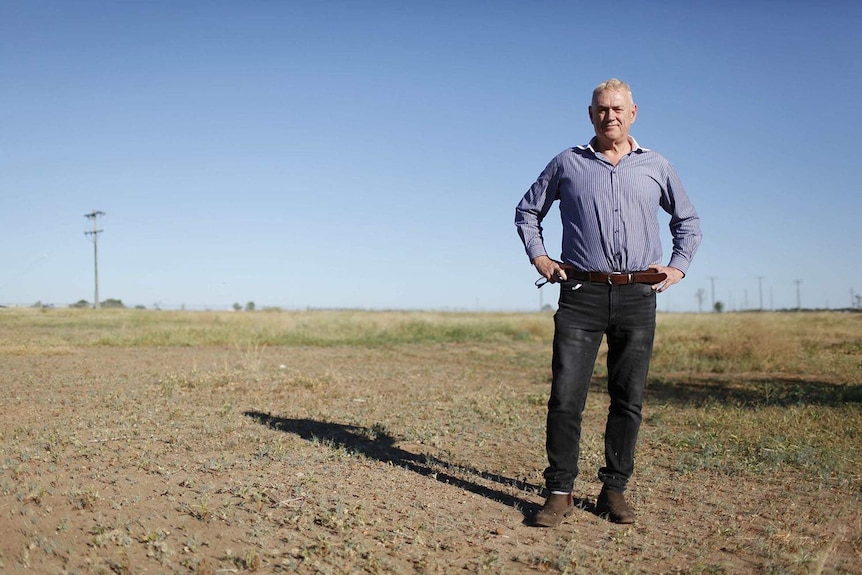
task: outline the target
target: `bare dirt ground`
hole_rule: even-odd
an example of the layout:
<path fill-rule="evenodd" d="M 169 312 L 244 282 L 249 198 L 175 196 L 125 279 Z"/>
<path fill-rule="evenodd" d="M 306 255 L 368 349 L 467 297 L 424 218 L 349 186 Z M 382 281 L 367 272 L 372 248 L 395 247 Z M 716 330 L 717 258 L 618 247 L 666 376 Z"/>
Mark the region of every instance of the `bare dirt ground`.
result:
<path fill-rule="evenodd" d="M 527 522 L 541 503 L 548 346 L 526 342 L 522 345 L 420 345 L 385 349 L 276 347 L 262 349 L 61 347 L 48 353 L 24 352 L 3 356 L 0 371 L 0 573 L 271 573 L 862 573 L 862 517 L 858 487 L 789 466 L 766 473 L 687 467 L 682 447 L 662 441 L 677 412 L 692 408 L 684 399 L 648 395 L 637 468 L 629 493 L 639 515 L 636 525 L 610 525 L 594 513 L 606 399 L 600 387 L 591 393 L 585 417 L 582 474 L 575 487 L 581 509 L 559 529 L 536 529 Z"/>

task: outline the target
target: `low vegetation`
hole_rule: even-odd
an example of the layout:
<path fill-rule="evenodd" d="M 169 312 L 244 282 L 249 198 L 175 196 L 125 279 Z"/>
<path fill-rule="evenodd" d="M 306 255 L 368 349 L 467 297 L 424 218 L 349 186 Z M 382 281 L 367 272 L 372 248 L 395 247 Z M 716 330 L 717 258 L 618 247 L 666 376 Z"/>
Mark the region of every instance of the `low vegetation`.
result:
<path fill-rule="evenodd" d="M 611 525 L 594 514 L 606 400 L 603 362 L 598 363 L 586 411 L 580 477 L 575 488 L 580 510 L 558 530 L 539 530 L 525 523 L 543 499 L 544 427 L 553 321 L 550 314 L 496 314 L 336 311 L 170 312 L 147 309 L 0 309 L 0 380 L 4 394 L 0 433 L 0 573 L 455 573 L 858 573 L 862 560 L 862 459 L 858 456 L 862 427 L 862 314 L 843 313 L 662 314 L 660 318 L 631 497 L 639 519 L 634 526 Z"/>

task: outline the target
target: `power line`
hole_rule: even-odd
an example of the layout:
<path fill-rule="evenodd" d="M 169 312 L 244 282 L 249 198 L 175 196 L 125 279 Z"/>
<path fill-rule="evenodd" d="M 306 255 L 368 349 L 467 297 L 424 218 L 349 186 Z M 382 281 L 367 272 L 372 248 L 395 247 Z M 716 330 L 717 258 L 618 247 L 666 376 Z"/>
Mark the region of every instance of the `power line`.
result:
<path fill-rule="evenodd" d="M 92 240 L 94 247 L 94 264 L 95 286 L 95 294 L 94 305 L 95 309 L 100 309 L 99 286 L 98 261 L 98 234 L 104 230 L 97 229 L 97 220 L 99 216 L 105 216 L 104 212 L 96 210 L 83 216 L 93 221 L 93 230 L 84 232 L 86 236 L 92 236 Z"/>

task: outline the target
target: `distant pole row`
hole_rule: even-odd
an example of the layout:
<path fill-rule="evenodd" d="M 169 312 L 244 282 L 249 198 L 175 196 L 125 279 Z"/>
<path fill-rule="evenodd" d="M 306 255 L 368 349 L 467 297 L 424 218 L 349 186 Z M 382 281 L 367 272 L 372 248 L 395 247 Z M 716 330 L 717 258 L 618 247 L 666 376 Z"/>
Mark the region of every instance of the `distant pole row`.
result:
<path fill-rule="evenodd" d="M 792 281 L 796 287 L 796 310 L 802 310 L 801 297 L 801 289 L 802 279 L 796 279 Z M 759 310 L 764 310 L 763 293 L 763 283 L 764 276 L 756 276 L 758 283 L 759 305 Z M 716 307 L 715 290 L 715 282 L 718 278 L 714 276 L 710 276 L 711 290 L 712 305 L 713 311 L 719 311 Z M 699 303 L 699 308 L 702 302 L 703 294 L 703 289 L 697 291 L 696 296 Z M 856 303 L 854 299 L 854 292 L 851 288 L 850 292 L 851 300 L 851 307 L 855 307 Z M 745 292 L 745 306 L 747 309 L 747 292 Z"/>

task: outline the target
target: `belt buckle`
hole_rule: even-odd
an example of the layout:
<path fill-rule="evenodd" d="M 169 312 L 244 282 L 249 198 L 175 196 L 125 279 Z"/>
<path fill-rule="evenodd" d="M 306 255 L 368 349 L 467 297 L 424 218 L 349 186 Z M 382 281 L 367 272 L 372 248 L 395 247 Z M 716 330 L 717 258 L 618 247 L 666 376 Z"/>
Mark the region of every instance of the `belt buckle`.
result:
<path fill-rule="evenodd" d="M 633 283 L 634 273 L 616 272 L 611 272 L 607 277 L 607 283 L 611 286 L 618 285 L 614 283 L 612 278 L 615 276 L 625 276 L 627 281 L 622 284 L 618 284 L 620 285 L 624 285 L 628 284 Z"/>

